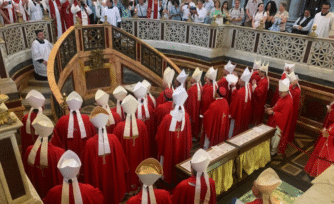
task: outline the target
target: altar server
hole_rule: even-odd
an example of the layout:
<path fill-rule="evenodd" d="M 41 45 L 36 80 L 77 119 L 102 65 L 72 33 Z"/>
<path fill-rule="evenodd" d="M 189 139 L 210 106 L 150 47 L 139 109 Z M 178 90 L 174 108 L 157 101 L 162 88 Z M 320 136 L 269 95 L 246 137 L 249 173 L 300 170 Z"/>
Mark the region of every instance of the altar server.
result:
<path fill-rule="evenodd" d="M 85 4 L 84 0 L 79 0 L 79 2 L 76 0 L 74 0 L 72 5 L 71 7 L 71 11 L 74 16 L 78 16 L 81 19 L 82 23 L 83 26 L 88 25 L 90 24 L 89 15 L 93 13 L 92 12 L 90 8 Z M 76 17 L 75 19 L 74 24 L 76 23 Z"/>
<path fill-rule="evenodd" d="M 109 94 L 99 89 L 96 93 L 95 96 L 95 100 L 97 103 L 99 105 L 106 110 L 109 116 L 109 119 L 107 125 L 107 133 L 112 134 L 114 129 L 118 123 L 122 121 L 121 117 L 115 112 L 111 110 L 108 103 L 109 103 Z"/>
<path fill-rule="evenodd" d="M 104 204 L 104 198 L 102 192 L 97 188 L 95 188 L 88 184 L 83 184 L 78 182 L 77 177 L 79 173 L 81 165 L 81 162 L 78 156 L 73 151 L 69 150 L 62 155 L 59 161 L 57 166 L 59 170 L 63 176 L 63 185 L 58 185 L 54 187 L 49 191 L 47 195 L 42 201 L 46 204 L 66 204 L 64 203 L 73 204 Z"/>
<path fill-rule="evenodd" d="M 64 17 L 61 16 L 61 13 L 62 9 L 61 4 L 59 0 L 48 0 L 50 16 L 54 21 L 57 35 L 58 40 L 64 31 L 65 33 Z"/>
<path fill-rule="evenodd" d="M 184 106 L 186 111 L 189 115 L 191 121 L 192 135 L 193 139 L 198 139 L 199 137 L 201 124 L 200 123 L 200 117 L 199 119 L 200 111 L 200 105 L 201 101 L 202 91 L 201 79 L 203 71 L 202 71 L 198 68 L 196 68 L 192 76 L 191 82 L 192 84 L 187 93 L 188 93 L 188 97 L 186 101 Z"/>
<path fill-rule="evenodd" d="M 333 29 L 334 17 L 333 13 L 330 12 L 331 5 L 332 4 L 328 2 L 324 2 L 322 5 L 321 12 L 317 13 L 314 18 L 313 26 L 316 25 L 317 25 L 315 33 L 319 36 L 318 37 L 328 38 L 329 37 L 333 38 L 333 36 L 329 36 L 330 33 Z"/>
<path fill-rule="evenodd" d="M 115 107 L 111 110 L 115 112 L 121 117 L 122 121 L 126 120 L 125 119 L 125 115 L 123 109 L 122 105 L 121 107 L 122 100 L 127 96 L 127 92 L 120 84 L 113 92 L 113 94 L 117 101 L 116 102 L 116 107 Z"/>
<path fill-rule="evenodd" d="M 121 18 L 118 8 L 113 6 L 112 4 L 112 0 L 107 0 L 107 7 L 103 8 L 102 7 L 102 12 L 100 20 L 102 22 L 106 21 L 105 20 L 105 15 L 107 18 L 107 20 L 109 24 L 113 26 L 118 27 L 120 28 Z"/>
<path fill-rule="evenodd" d="M 147 91 L 147 101 L 150 106 L 154 109 L 156 108 L 156 100 L 152 94 L 151 94 L 150 90 L 152 85 L 151 84 L 151 83 L 144 79 L 142 82 L 142 84 L 146 87 Z"/>
<path fill-rule="evenodd" d="M 135 113 L 138 106 L 138 102 L 132 95 L 128 95 L 122 102 L 122 106 L 124 110 L 127 115 L 126 120 L 118 124 L 115 129 L 114 133 L 117 137 L 122 145 L 126 157 L 130 168 L 129 173 L 126 179 L 127 191 L 128 192 L 136 191 L 139 187 L 139 181 L 135 174 L 135 170 L 139 163 L 145 159 L 149 157 L 150 151 L 149 141 L 149 137 L 146 126 L 144 122 L 136 118 Z"/>
<path fill-rule="evenodd" d="M 165 116 L 157 130 L 156 139 L 158 147 L 158 154 L 161 163 L 165 172 L 164 179 L 167 183 L 175 183 L 176 177 L 174 166 L 179 163 L 190 157 L 190 151 L 192 146 L 192 142 L 191 127 L 189 116 L 185 111 L 183 105 L 186 100 L 188 96 L 187 92 L 184 88 L 180 86 L 173 93 L 173 101 L 175 105 L 175 109 Z"/>
<path fill-rule="evenodd" d="M 250 79 L 252 74 L 247 67 L 244 71 L 239 81 L 240 89 L 236 89 L 234 86 L 232 89 L 233 90 L 232 95 L 230 108 L 231 122 L 231 135 L 234 136 L 239 134 L 247 130 L 251 121 L 252 111 L 252 87 L 250 83 L 249 82 Z M 233 129 L 233 134 L 232 132 Z"/>
<path fill-rule="evenodd" d="M 105 203 L 120 203 L 126 192 L 126 181 L 125 177 L 129 169 L 125 155 L 122 146 L 117 137 L 113 134 L 108 134 L 106 131 L 106 126 L 109 120 L 109 113 L 104 109 L 100 107 L 95 107 L 90 115 L 90 120 L 98 130 L 98 134 L 91 138 L 87 141 L 82 156 L 83 165 L 82 172 L 84 175 L 84 182 L 89 184 L 101 190 L 106 201 Z"/>
<path fill-rule="evenodd" d="M 266 111 L 269 116 L 270 116 L 268 120 L 268 125 L 273 127 L 277 129 L 274 136 L 271 140 L 271 155 L 275 155 L 277 153 L 284 154 L 288 143 L 288 140 L 291 129 L 291 122 L 293 114 L 293 101 L 291 96 L 289 93 L 290 80 L 287 78 L 283 80 L 279 80 L 279 91 L 280 97 L 279 99 L 273 108 L 267 108 Z"/>
<path fill-rule="evenodd" d="M 32 122 L 34 121 L 37 116 L 43 113 L 43 108 L 45 101 L 45 97 L 39 92 L 35 90 L 31 90 L 27 95 L 25 99 L 26 100 L 27 100 L 31 107 L 29 111 L 22 119 L 23 126 L 21 128 L 21 150 L 23 155 L 26 151 L 27 147 L 34 144 L 36 139 L 38 136 L 35 132 L 33 125 L 32 127 Z"/>
<path fill-rule="evenodd" d="M 44 38 L 44 34 L 42 30 L 37 30 L 35 31 L 36 35 L 36 39 L 33 42 L 31 47 L 32 57 L 33 64 L 35 73 L 35 79 L 38 80 L 47 80 L 47 65 L 50 52 L 53 47 L 49 41 L 45 39 Z"/>
<path fill-rule="evenodd" d="M 32 123 L 38 136 L 37 140 L 33 146 L 29 146 L 25 152 L 23 159 L 23 163 L 25 168 L 25 171 L 31 182 L 35 188 L 40 197 L 44 198 L 50 189 L 57 185 L 62 184 L 62 177 L 60 173 L 57 168 L 57 164 L 59 160 L 65 151 L 64 149 L 55 146 L 51 144 L 50 140 L 53 132 L 54 126 L 51 120 L 46 116 L 40 113 L 35 119 Z"/>
<path fill-rule="evenodd" d="M 133 92 L 138 101 L 138 108 L 136 112 L 136 117 L 144 122 L 147 128 L 148 133 L 149 137 L 150 149 L 150 156 L 156 158 L 157 156 L 157 149 L 155 139 L 155 120 L 153 110 L 153 108 L 148 104 L 147 99 L 147 90 L 145 86 L 140 82 L 138 82 L 135 86 Z"/>
<path fill-rule="evenodd" d="M 215 99 L 216 89 L 217 91 L 218 86 L 216 81 L 217 73 L 218 70 L 213 68 L 214 67 L 210 67 L 206 74 L 204 78 L 206 83 L 205 84 L 203 87 L 203 92 L 201 100 L 201 106 L 200 111 L 201 115 L 203 115 L 209 107 L 210 105 Z"/>
<path fill-rule="evenodd" d="M 209 178 L 207 171 L 207 167 L 208 167 L 211 160 L 210 156 L 204 149 L 200 149 L 196 151 L 191 160 L 191 166 L 193 175 L 189 178 L 179 183 L 173 191 L 172 198 L 173 204 L 180 204 L 178 203 L 187 204 L 216 204 L 216 196 L 215 183 L 213 179 Z"/>
<path fill-rule="evenodd" d="M 165 98 L 165 100 L 166 102 L 157 106 L 158 107 L 154 110 L 155 124 L 156 129 L 158 128 L 165 115 L 169 114 L 173 109 L 173 90 L 169 88 L 163 91 L 163 95 Z"/>
<path fill-rule="evenodd" d="M 267 94 L 269 87 L 268 72 L 269 62 L 266 66 L 264 63 L 260 66 L 258 73 L 258 77 L 259 75 L 260 79 L 258 82 L 254 74 L 252 75 L 251 79 L 253 78 L 252 82 L 251 80 L 252 86 L 252 105 L 253 109 L 252 114 L 252 124 L 257 125 L 262 123 L 263 121 L 264 116 L 265 106 L 267 99 Z"/>
<path fill-rule="evenodd" d="M 229 106 L 225 97 L 227 93 L 225 87 L 220 87 L 217 91 L 215 101 L 209 106 L 208 110 L 204 113 L 203 120 L 203 134 L 201 140 L 201 146 L 207 149 L 212 146 L 216 145 L 228 139 L 229 131 Z"/>
<path fill-rule="evenodd" d="M 282 182 L 281 180 L 275 171 L 271 168 L 268 168 L 262 172 L 254 182 L 254 184 L 252 190 L 253 193 L 256 198 L 253 202 L 248 202 L 248 204 L 279 204 L 281 203 L 278 199 L 273 196 L 273 193 L 275 190 Z"/>
<path fill-rule="evenodd" d="M 143 185 L 143 187 L 141 191 L 135 196 L 131 197 L 127 202 L 127 204 L 147 204 L 149 203 L 154 204 L 152 203 L 159 204 L 172 204 L 172 202 L 170 194 L 166 190 L 160 189 L 154 189 L 153 186 L 156 181 L 162 177 L 163 173 L 163 169 L 161 165 L 157 160 L 152 158 L 148 158 L 140 163 L 136 169 L 136 173 L 140 180 Z"/>
<path fill-rule="evenodd" d="M 224 64 L 223 75 L 222 77 L 217 83 L 219 87 L 223 87 L 225 88 L 227 92 L 226 97 L 225 97 L 229 104 L 230 104 L 231 96 L 231 87 L 230 87 L 232 82 L 228 80 L 231 76 L 232 75 L 236 76 L 231 78 L 237 79 L 238 79 L 236 74 L 234 73 L 233 72 L 236 66 L 231 63 L 231 61 L 227 61 L 229 62 L 225 65 Z M 234 83 L 235 83 L 238 81 L 236 80 Z"/>
<path fill-rule="evenodd" d="M 80 113 L 80 109 L 83 102 L 83 100 L 77 92 L 73 91 L 68 96 L 66 99 L 66 102 L 70 110 L 70 113 L 61 117 L 58 121 L 55 127 L 55 131 L 56 133 L 52 142 L 56 145 L 62 147 L 66 150 L 73 150 L 76 154 L 81 156 L 81 154 L 87 140 L 92 137 L 96 134 L 96 129 L 89 119 L 89 116 Z"/>
<path fill-rule="evenodd" d="M 175 73 L 175 71 L 169 67 L 167 67 L 164 72 L 163 76 L 163 80 L 164 88 L 167 89 L 171 88 L 173 91 L 172 83 Z M 157 105 L 157 106 L 166 102 L 165 99 L 164 95 L 164 91 L 162 91 L 156 101 Z"/>
<path fill-rule="evenodd" d="M 39 21 L 43 19 L 43 15 L 44 9 L 46 9 L 42 3 L 42 1 L 29 1 L 28 6 L 28 10 L 29 20 L 32 21 Z"/>
<path fill-rule="evenodd" d="M 294 75 L 296 74 L 293 72 L 289 74 L 288 77 L 291 83 L 289 90 L 292 97 L 293 103 L 293 113 L 291 123 L 291 131 L 289 137 L 288 142 L 292 142 L 294 139 L 294 134 L 296 129 L 296 125 L 297 123 L 299 110 L 300 104 L 301 91 L 300 86 L 298 82 L 298 75 Z"/>

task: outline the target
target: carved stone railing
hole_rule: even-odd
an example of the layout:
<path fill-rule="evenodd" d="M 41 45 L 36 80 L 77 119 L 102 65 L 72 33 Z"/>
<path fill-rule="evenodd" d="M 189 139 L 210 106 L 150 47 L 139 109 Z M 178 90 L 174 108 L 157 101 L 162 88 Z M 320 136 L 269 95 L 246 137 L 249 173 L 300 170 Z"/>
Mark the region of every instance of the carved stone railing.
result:
<path fill-rule="evenodd" d="M 130 70 L 144 78 L 148 79 L 156 87 L 162 87 L 162 78 L 164 69 L 169 66 L 179 73 L 180 69 L 168 58 L 154 48 L 132 35 L 118 28 L 107 25 L 92 25 L 84 26 L 72 27 L 65 32 L 55 44 L 50 54 L 47 68 L 48 80 L 53 94 L 51 104 L 53 113 L 56 120 L 62 116 L 66 112 L 64 103 L 65 99 L 63 95 L 75 90 L 82 96 L 84 100 L 90 100 L 94 95 L 97 89 L 102 89 L 110 93 L 117 86 L 123 83 L 123 69 Z M 92 69 L 91 60 L 91 51 L 102 50 L 102 55 L 99 60 L 103 61 L 103 67 L 98 70 Z M 99 76 L 96 71 L 101 71 Z M 105 84 L 105 79 L 110 81 Z"/>
<path fill-rule="evenodd" d="M 308 36 L 295 34 L 252 29 L 252 28 L 230 25 L 226 25 L 219 27 L 205 24 L 201 24 L 178 21 L 165 20 L 135 19 L 128 18 L 123 20 L 122 25 L 122 29 L 130 33 L 143 40 L 157 49 L 166 50 L 170 53 L 177 52 L 177 54 L 190 54 L 207 59 L 213 59 L 222 57 L 250 64 L 256 59 L 263 59 L 270 62 L 270 66 L 279 69 L 283 69 L 284 62 L 293 63 L 297 63 L 296 73 L 333 81 L 334 75 L 334 40 L 326 38 L 313 38 Z"/>
<path fill-rule="evenodd" d="M 31 59 L 30 49 L 33 41 L 36 37 L 35 30 L 43 30 L 46 39 L 53 43 L 57 40 L 53 34 L 54 26 L 52 21 L 46 20 L 41 21 L 35 21 L 19 23 L 12 24 L 6 25 L 0 28 L 0 38 L 2 38 L 3 42 L 1 46 L 1 54 L 3 58 L 3 65 L 5 68 L 7 75 L 6 77 L 11 76 L 15 70 L 12 70 L 16 65 L 25 61 Z"/>

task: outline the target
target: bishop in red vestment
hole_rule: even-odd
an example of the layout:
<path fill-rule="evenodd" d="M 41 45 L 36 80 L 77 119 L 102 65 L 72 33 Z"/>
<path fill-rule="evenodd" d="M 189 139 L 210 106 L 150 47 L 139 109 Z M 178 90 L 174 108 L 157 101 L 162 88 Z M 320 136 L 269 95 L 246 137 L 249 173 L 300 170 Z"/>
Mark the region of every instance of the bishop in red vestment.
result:
<path fill-rule="evenodd" d="M 258 82 L 255 78 L 251 81 L 252 83 L 252 105 L 253 109 L 252 116 L 252 122 L 255 126 L 262 123 L 264 118 L 265 106 L 267 98 L 267 94 L 269 87 L 269 83 L 267 74 L 268 72 L 268 68 L 269 64 L 265 65 L 264 64 L 260 67 L 260 71 L 258 73 L 259 78 L 260 76 L 260 80 Z M 251 80 L 253 76 L 254 75 L 252 75 Z"/>
<path fill-rule="evenodd" d="M 79 110 L 81 107 L 83 101 L 81 97 L 77 92 L 74 91 L 67 97 L 66 101 L 70 110 L 69 114 L 61 117 L 58 121 L 55 127 L 55 133 L 53 140 L 52 138 L 52 143 L 57 146 L 64 148 L 65 150 L 69 150 L 69 149 L 73 151 L 77 154 L 81 156 L 81 154 L 87 140 L 92 137 L 96 134 L 96 129 L 89 119 L 89 116 L 85 115 L 81 115 Z"/>
<path fill-rule="evenodd" d="M 202 115 L 206 112 L 210 105 L 215 99 L 216 90 L 218 87 L 217 83 L 216 82 L 217 72 L 217 68 L 216 70 L 212 67 L 210 67 L 206 74 L 204 80 L 205 78 L 206 83 L 203 87 L 203 92 L 201 100 L 201 104 L 200 111 L 201 115 Z"/>
<path fill-rule="evenodd" d="M 179 203 L 186 204 L 216 204 L 216 196 L 215 183 L 212 179 L 208 177 L 207 168 L 211 160 L 210 156 L 207 152 L 202 149 L 196 151 L 191 160 L 191 165 L 192 171 L 194 175 L 187 179 L 179 183 L 173 191 L 172 198 L 173 204 L 181 204 Z"/>
<path fill-rule="evenodd" d="M 80 170 L 81 162 L 78 156 L 72 151 L 68 149 L 63 155 L 60 159 L 57 166 L 59 170 L 64 177 L 62 185 L 58 185 L 54 187 L 49 191 L 47 195 L 42 201 L 46 204 L 59 204 L 64 203 L 75 204 L 79 203 L 86 204 L 104 204 L 104 198 L 102 193 L 99 189 L 95 188 L 88 184 L 84 184 L 78 183 L 77 176 Z"/>
<path fill-rule="evenodd" d="M 100 189 L 103 193 L 106 203 L 120 203 L 122 200 L 126 192 L 126 174 L 129 170 L 127 162 L 122 146 L 117 137 L 113 134 L 107 134 L 105 125 L 108 123 L 109 115 L 107 111 L 99 106 L 93 109 L 90 117 L 92 122 L 98 129 L 98 133 L 87 141 L 82 156 L 83 163 L 82 172 L 84 175 L 84 182 L 90 184 L 95 187 Z"/>
<path fill-rule="evenodd" d="M 279 80 L 283 80 L 289 76 L 287 75 L 294 71 L 295 64 L 289 64 L 285 63 L 284 71 L 281 76 L 281 79 Z M 271 106 L 274 106 L 280 97 L 279 94 L 279 88 L 277 88 L 271 101 Z"/>
<path fill-rule="evenodd" d="M 192 146 L 192 142 L 191 127 L 189 116 L 185 111 L 183 105 L 187 98 L 187 94 L 186 90 L 182 87 L 178 87 L 173 93 L 173 100 L 176 105 L 174 110 L 164 117 L 162 121 L 157 130 L 156 139 L 158 147 L 158 156 L 161 162 L 165 173 L 164 176 L 164 180 L 168 183 L 174 183 L 176 178 L 174 166 L 184 160 L 190 158 L 190 151 Z"/>
<path fill-rule="evenodd" d="M 66 30 L 70 28 L 70 27 L 74 25 L 73 16 L 72 12 L 71 11 L 71 2 L 70 4 L 69 0 L 66 0 L 62 5 L 62 10 L 61 8 L 62 16 L 64 16 L 63 20 L 64 20 L 65 31 Z"/>
<path fill-rule="evenodd" d="M 202 91 L 201 80 L 202 72 L 204 71 L 200 71 L 197 67 L 192 76 L 192 82 L 191 80 L 192 85 L 188 90 L 188 97 L 186 101 L 184 106 L 186 111 L 189 115 L 191 123 L 192 133 L 192 137 L 196 139 L 200 138 L 199 137 L 201 124 L 200 126 L 200 117 L 199 119 L 200 111 L 200 107 Z"/>
<path fill-rule="evenodd" d="M 252 105 L 251 94 L 252 96 L 251 90 L 252 88 L 250 83 L 248 83 L 251 76 L 251 73 L 247 67 L 240 78 L 239 83 L 239 84 L 241 88 L 239 90 L 235 89 L 232 94 L 232 99 L 230 107 L 230 113 L 231 117 L 234 121 L 234 129 L 233 126 L 233 122 L 231 122 L 233 130 L 233 136 L 237 135 L 247 130 L 251 121 L 252 111 Z"/>
<path fill-rule="evenodd" d="M 332 102 L 330 103 L 332 104 L 327 105 L 327 112 L 324 120 L 323 127 L 324 128 L 328 129 L 330 125 L 334 123 L 334 101 Z M 314 145 L 315 146 L 317 146 L 318 142 L 320 141 L 322 137 L 322 133 L 321 133 L 316 142 Z"/>
<path fill-rule="evenodd" d="M 225 98 L 226 94 L 226 91 L 224 87 L 220 87 L 217 91 L 216 100 L 210 105 L 208 110 L 204 113 L 203 120 L 203 134 L 201 140 L 201 146 L 207 149 L 224 141 L 228 139 L 229 129 L 229 106 Z"/>
<path fill-rule="evenodd" d="M 22 121 L 23 125 L 20 130 L 21 136 L 21 148 L 22 156 L 26 151 L 26 150 L 29 146 L 34 144 L 36 139 L 38 136 L 35 132 L 34 128 L 31 123 L 35 120 L 36 116 L 42 114 L 45 101 L 45 97 L 39 92 L 35 90 L 31 90 L 27 95 L 25 99 L 25 101 L 26 99 L 31 106 L 31 107 L 30 111 L 22 118 Z"/>
<path fill-rule="evenodd" d="M 151 87 L 151 83 L 150 83 L 146 80 L 144 79 L 142 82 L 142 83 L 147 89 L 147 95 L 148 105 L 150 105 L 154 110 L 156 107 L 156 100 L 152 94 L 150 92 Z"/>
<path fill-rule="evenodd" d="M 291 84 L 289 90 L 291 94 L 293 101 L 293 112 L 291 122 L 291 131 L 289 137 L 288 142 L 292 142 L 294 138 L 294 134 L 296 129 L 296 126 L 298 118 L 299 109 L 300 105 L 300 101 L 301 91 L 298 81 L 298 76 L 293 73 L 295 72 L 293 72 L 288 75 L 288 76 L 291 82 Z"/>
<path fill-rule="evenodd" d="M 57 34 L 58 40 L 59 38 L 65 30 L 65 21 L 64 17 L 66 16 L 61 15 L 62 13 L 62 8 L 61 4 L 59 0 L 48 0 L 49 8 L 50 15 L 52 19 L 53 19 L 55 24 L 55 29 Z"/>
<path fill-rule="evenodd" d="M 112 108 L 111 110 L 115 112 L 120 116 L 122 121 L 126 120 L 125 119 L 125 115 L 123 109 L 121 105 L 123 99 L 127 96 L 127 92 L 125 88 L 119 85 L 113 92 L 113 94 L 117 101 L 116 103 L 116 107 Z"/>
<path fill-rule="evenodd" d="M 278 153 L 284 154 L 289 140 L 289 136 L 291 132 L 291 123 L 293 112 L 293 101 L 289 93 L 289 87 L 290 83 L 287 77 L 284 81 L 280 80 L 279 82 L 280 98 L 274 107 L 266 109 L 266 111 L 270 116 L 268 120 L 268 125 L 277 129 L 275 134 L 271 141 L 272 148 L 271 149 L 271 154 L 273 155 L 277 153 L 277 149 L 278 147 Z"/>
<path fill-rule="evenodd" d="M 57 185 L 61 184 L 63 179 L 60 173 L 57 168 L 57 164 L 60 158 L 64 154 L 65 150 L 55 146 L 50 143 L 49 140 L 52 136 L 54 126 L 51 120 L 46 116 L 41 114 L 34 120 L 33 125 L 36 131 L 39 135 L 38 139 L 33 146 L 29 146 L 26 151 L 23 157 L 23 162 L 25 169 L 25 171 L 31 182 L 35 188 L 40 197 L 44 198 L 50 189 Z"/>
<path fill-rule="evenodd" d="M 165 90 L 161 92 L 159 96 L 156 101 L 156 105 L 159 106 L 161 104 L 165 103 L 166 101 L 164 94 L 164 91 L 167 89 L 172 89 L 173 91 L 172 83 L 175 73 L 175 71 L 169 67 L 167 67 L 164 72 L 163 81 L 163 83 Z"/>
<path fill-rule="evenodd" d="M 153 185 L 163 174 L 163 169 L 160 163 L 156 159 L 150 158 L 141 162 L 136 169 L 136 173 L 143 184 L 142 192 L 141 190 L 137 195 L 130 198 L 127 202 L 127 204 L 148 204 L 152 203 L 161 204 L 172 204 L 171 196 L 170 196 L 169 192 L 166 191 L 161 189 L 155 189 L 154 190 Z"/>
<path fill-rule="evenodd" d="M 80 0 L 79 2 L 76 0 L 74 0 L 72 5 L 71 7 L 71 11 L 74 16 L 79 16 L 77 17 L 81 19 L 82 25 L 84 25 L 85 26 L 90 24 L 90 22 L 89 15 L 92 14 L 92 11 L 89 6 L 86 5 L 85 2 Z M 76 23 L 76 19 L 74 19 L 74 23 Z"/>
<path fill-rule="evenodd" d="M 158 128 L 165 115 L 169 114 L 173 109 L 173 96 L 172 98 L 173 93 L 172 89 L 167 89 L 164 91 L 164 95 L 166 102 L 157 106 L 157 107 L 154 111 L 155 123 L 155 127 Z"/>
<path fill-rule="evenodd" d="M 218 86 L 219 87 L 223 87 L 225 88 L 227 92 L 226 97 L 225 97 L 228 103 L 230 104 L 231 96 L 231 92 L 230 88 L 231 82 L 229 82 L 227 76 L 230 75 L 234 74 L 233 72 L 236 66 L 237 65 L 233 65 L 229 59 L 229 62 L 225 65 L 224 66 L 223 75 L 221 79 L 217 82 Z"/>
<path fill-rule="evenodd" d="M 122 106 L 124 110 L 127 114 L 126 120 L 118 124 L 115 129 L 114 133 L 117 137 L 122 145 L 123 149 L 129 165 L 129 173 L 126 179 L 127 191 L 128 192 L 137 190 L 139 186 L 139 181 L 135 173 L 136 168 L 140 162 L 149 157 L 150 151 L 149 141 L 149 137 L 145 123 L 135 117 L 135 113 L 137 109 L 138 103 L 136 99 L 132 95 L 128 95 L 122 102 Z"/>

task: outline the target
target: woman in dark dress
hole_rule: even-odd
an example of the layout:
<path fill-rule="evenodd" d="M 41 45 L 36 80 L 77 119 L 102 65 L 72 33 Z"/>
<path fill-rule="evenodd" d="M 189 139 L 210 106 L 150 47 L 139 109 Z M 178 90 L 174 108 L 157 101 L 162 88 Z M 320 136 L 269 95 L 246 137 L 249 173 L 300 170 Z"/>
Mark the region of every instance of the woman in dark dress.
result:
<path fill-rule="evenodd" d="M 277 12 L 277 7 L 275 2 L 274 1 L 270 1 L 266 4 L 265 9 L 266 14 L 267 12 L 267 16 L 265 24 L 265 29 L 269 29 L 272 25 L 272 20 Z"/>

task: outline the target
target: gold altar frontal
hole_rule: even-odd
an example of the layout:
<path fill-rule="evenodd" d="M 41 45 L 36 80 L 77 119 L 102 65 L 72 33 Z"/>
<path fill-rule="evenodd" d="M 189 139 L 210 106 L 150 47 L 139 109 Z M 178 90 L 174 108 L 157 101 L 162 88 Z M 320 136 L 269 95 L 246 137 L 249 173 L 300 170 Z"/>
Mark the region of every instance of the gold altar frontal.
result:
<path fill-rule="evenodd" d="M 235 183 L 243 179 L 243 172 L 249 175 L 259 168 L 264 167 L 267 163 L 271 161 L 270 150 L 270 140 L 274 135 L 276 129 L 266 125 L 261 124 L 217 145 L 210 148 L 211 149 L 206 150 L 212 159 L 207 170 L 209 177 L 215 181 L 216 191 L 217 196 L 229 190 L 233 185 Z M 190 158 L 176 165 L 176 172 L 180 181 L 191 176 L 191 169 Z"/>

